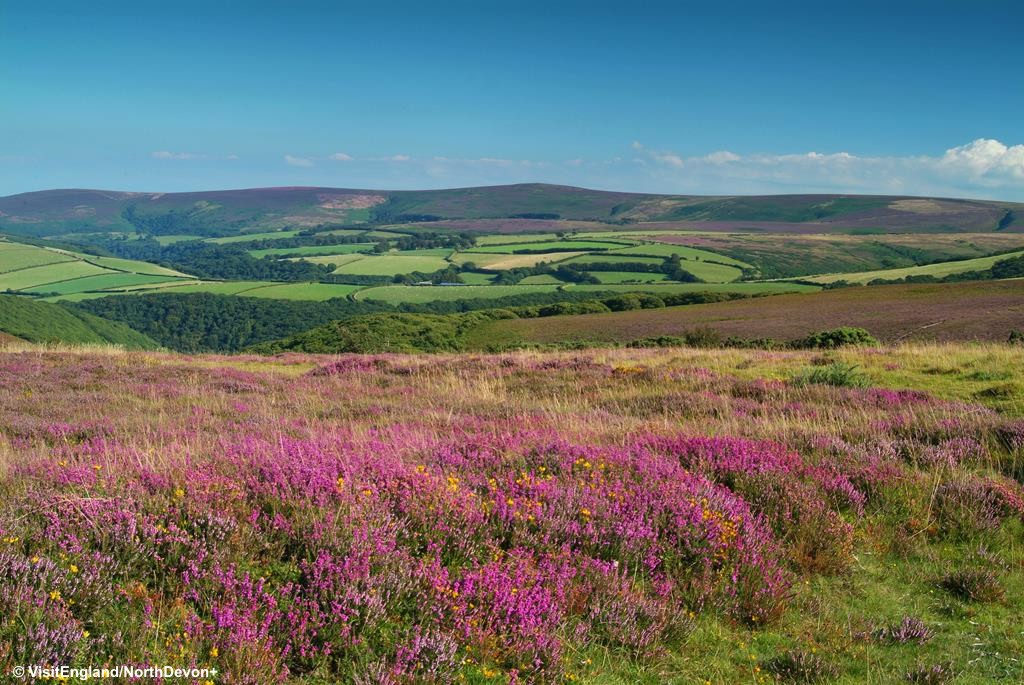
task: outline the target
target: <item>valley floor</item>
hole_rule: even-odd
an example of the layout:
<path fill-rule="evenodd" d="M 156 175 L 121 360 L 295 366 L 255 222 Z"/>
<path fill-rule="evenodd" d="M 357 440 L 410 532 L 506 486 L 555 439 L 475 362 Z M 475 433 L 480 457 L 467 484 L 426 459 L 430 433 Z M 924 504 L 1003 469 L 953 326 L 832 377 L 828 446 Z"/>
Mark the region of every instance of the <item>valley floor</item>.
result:
<path fill-rule="evenodd" d="M 828 351 L 625 349 L 491 355 L 198 356 L 0 343 L 0 671 L 31 664 L 216 666 L 227 683 L 518 683 L 1021 682 L 1024 578 L 1024 346 L 939 344 Z"/>

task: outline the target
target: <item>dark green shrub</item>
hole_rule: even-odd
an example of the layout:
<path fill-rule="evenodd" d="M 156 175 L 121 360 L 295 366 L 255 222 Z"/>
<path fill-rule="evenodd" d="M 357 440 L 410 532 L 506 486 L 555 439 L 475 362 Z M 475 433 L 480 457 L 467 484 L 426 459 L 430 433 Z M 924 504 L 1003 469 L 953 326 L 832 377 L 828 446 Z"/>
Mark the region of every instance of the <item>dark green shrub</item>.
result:
<path fill-rule="evenodd" d="M 719 332 L 709 327 L 699 327 L 686 332 L 683 336 L 687 346 L 709 348 L 722 346 L 722 337 Z"/>
<path fill-rule="evenodd" d="M 816 385 L 827 385 L 839 387 L 862 388 L 870 385 L 870 379 L 855 365 L 838 362 L 833 362 L 827 365 L 805 370 L 792 379 L 792 383 L 797 386 Z"/>
<path fill-rule="evenodd" d="M 880 342 L 863 328 L 849 327 L 841 327 L 839 328 L 816 332 L 794 343 L 794 347 L 817 349 L 831 349 L 851 345 L 877 346 Z"/>

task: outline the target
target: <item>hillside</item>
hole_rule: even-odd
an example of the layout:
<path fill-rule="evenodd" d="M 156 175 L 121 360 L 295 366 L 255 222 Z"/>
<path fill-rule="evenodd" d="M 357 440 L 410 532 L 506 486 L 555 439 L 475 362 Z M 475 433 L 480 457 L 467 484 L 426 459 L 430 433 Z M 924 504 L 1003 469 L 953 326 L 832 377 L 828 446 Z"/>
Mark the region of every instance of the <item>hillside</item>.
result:
<path fill-rule="evenodd" d="M 493 321 L 473 331 L 468 344 L 480 348 L 496 345 L 563 343 L 575 341 L 624 343 L 644 337 L 679 336 L 698 327 L 710 327 L 722 335 L 750 339 L 767 337 L 782 341 L 793 340 L 819 330 L 845 326 L 864 327 L 882 341 L 915 340 L 957 341 L 962 340 L 1005 341 L 1011 330 L 1024 330 L 1024 279 L 957 283 L 856 287 L 805 294 L 788 294 L 691 306 L 545 318 Z"/>
<path fill-rule="evenodd" d="M 680 222 L 684 225 L 705 224 L 714 230 L 772 230 L 825 232 L 836 230 L 953 231 L 1024 231 L 1024 205 L 1000 202 L 884 196 L 808 195 L 702 197 L 613 192 L 544 184 L 512 185 L 438 190 L 400 191 L 302 187 L 267 188 L 179 193 L 149 193 L 72 189 L 39 191 L 0 198 L 0 230 L 23 235 L 44 236 L 93 231 L 232 236 L 249 229 L 313 226 L 332 223 L 463 220 L 461 228 L 473 230 L 472 221 L 502 219 L 517 221 L 581 220 L 595 222 Z"/>
<path fill-rule="evenodd" d="M 68 309 L 62 306 L 10 295 L 0 295 L 0 342 L 4 341 L 4 335 L 32 342 L 52 342 L 121 345 L 130 349 L 155 349 L 159 346 L 151 339 L 121 323 L 109 321 L 87 313 Z"/>

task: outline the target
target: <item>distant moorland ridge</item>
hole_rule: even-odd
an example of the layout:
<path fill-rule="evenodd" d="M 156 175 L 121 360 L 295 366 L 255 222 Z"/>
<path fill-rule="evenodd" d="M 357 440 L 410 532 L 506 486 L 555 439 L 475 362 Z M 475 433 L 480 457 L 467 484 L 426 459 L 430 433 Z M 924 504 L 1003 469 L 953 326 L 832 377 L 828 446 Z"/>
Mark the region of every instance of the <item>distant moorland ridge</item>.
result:
<path fill-rule="evenodd" d="M 584 221 L 623 224 L 665 222 L 683 227 L 697 223 L 702 230 L 733 231 L 825 232 L 858 230 L 886 232 L 946 231 L 1024 231 L 1024 204 L 998 201 L 838 194 L 818 195 L 724 196 L 663 195 L 604 191 L 545 184 L 512 185 L 436 190 L 396 191 L 306 187 L 287 187 L 171 193 L 73 189 L 47 190 L 0 197 L 0 231 L 38 237 L 88 229 L 100 231 L 142 231 L 153 234 L 194 233 L 225 236 L 250 227 L 305 227 L 336 223 L 450 222 L 459 230 L 485 230 L 489 232 L 536 231 L 538 221 Z"/>

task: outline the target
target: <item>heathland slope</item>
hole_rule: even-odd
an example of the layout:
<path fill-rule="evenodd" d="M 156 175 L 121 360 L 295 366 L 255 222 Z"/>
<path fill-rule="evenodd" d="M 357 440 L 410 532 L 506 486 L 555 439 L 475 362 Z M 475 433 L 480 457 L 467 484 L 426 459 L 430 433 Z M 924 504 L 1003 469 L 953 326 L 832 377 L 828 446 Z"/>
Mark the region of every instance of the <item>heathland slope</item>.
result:
<path fill-rule="evenodd" d="M 150 193 L 73 189 L 39 191 L 0 198 L 0 229 L 11 233 L 38 236 L 87 231 L 142 232 L 165 235 L 188 234 L 222 236 L 235 235 L 247 229 L 313 226 L 334 223 L 463 220 L 460 230 L 474 230 L 473 221 L 502 219 L 512 221 L 581 220 L 599 222 L 628 223 L 656 221 L 693 223 L 757 231 L 772 230 L 772 226 L 819 232 L 838 230 L 955 231 L 1024 230 L 1024 205 L 1002 202 L 890 196 L 808 195 L 701 197 L 613 192 L 544 184 L 516 185 L 421 191 L 398 191 L 303 187 L 268 188 L 178 193 Z"/>
<path fill-rule="evenodd" d="M 154 349 L 159 347 L 153 340 L 122 323 L 109 321 L 85 312 L 72 310 L 59 305 L 42 302 L 27 298 L 0 294 L 0 332 L 30 342 L 50 342 L 96 344 L 116 344 L 131 349 Z"/>
<path fill-rule="evenodd" d="M 911 340 L 1006 340 L 1011 330 L 1024 330 L 1024 279 L 997 281 L 856 287 L 805 294 L 791 294 L 680 307 L 544 318 L 492 321 L 474 331 L 468 341 L 478 347 L 531 343 L 598 342 L 628 342 L 642 337 L 677 336 L 698 327 L 709 327 L 723 335 L 750 339 L 767 337 L 784 341 L 803 337 L 814 331 L 842 326 L 864 327 L 882 341 Z"/>
<path fill-rule="evenodd" d="M 1010 683 L 1024 680 L 1020 618 L 1024 593 L 1024 420 L 1024 348 L 1005 345 L 914 346 L 836 350 L 823 367 L 821 351 L 692 350 L 600 350 L 564 354 L 193 357 L 158 353 L 0 352 L 0 636 L 0 670 L 36 663 L 95 667 L 98 654 L 111 663 L 210 668 L 226 683 L 517 683 L 521 685 L 643 683 Z"/>

